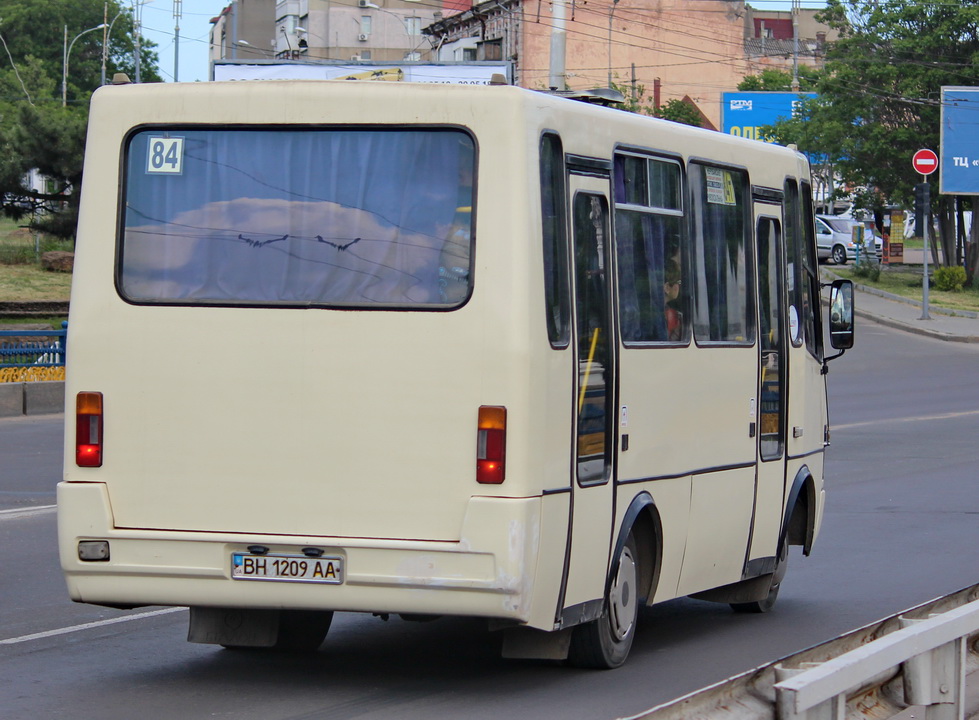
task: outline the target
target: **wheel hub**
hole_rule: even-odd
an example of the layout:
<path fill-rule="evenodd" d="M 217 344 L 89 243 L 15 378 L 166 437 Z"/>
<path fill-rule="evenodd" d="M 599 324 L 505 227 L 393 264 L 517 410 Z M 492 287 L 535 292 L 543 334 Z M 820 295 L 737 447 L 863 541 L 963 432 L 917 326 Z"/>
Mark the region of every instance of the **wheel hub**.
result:
<path fill-rule="evenodd" d="M 630 548 L 624 547 L 619 560 L 619 567 L 610 592 L 609 615 L 610 627 L 614 637 L 618 640 L 625 638 L 632 630 L 636 615 L 636 606 L 638 601 L 636 564 Z"/>

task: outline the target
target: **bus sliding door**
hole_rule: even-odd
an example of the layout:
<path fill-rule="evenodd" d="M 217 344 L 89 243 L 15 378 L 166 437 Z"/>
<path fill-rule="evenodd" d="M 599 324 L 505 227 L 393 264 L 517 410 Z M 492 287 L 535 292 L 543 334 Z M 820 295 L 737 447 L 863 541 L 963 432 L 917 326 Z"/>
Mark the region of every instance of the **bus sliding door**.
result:
<path fill-rule="evenodd" d="M 759 326 L 758 429 L 758 458 L 756 504 L 748 565 L 749 575 L 769 569 L 777 555 L 776 541 L 781 527 L 785 476 L 785 412 L 786 356 L 785 348 L 786 326 L 784 315 L 784 268 L 781 223 L 776 217 L 760 216 L 757 222 L 757 248 L 759 283 Z"/>
<path fill-rule="evenodd" d="M 566 559 L 567 572 L 562 617 L 565 625 L 593 619 L 600 615 L 612 535 L 615 432 L 616 361 L 611 306 L 611 296 L 608 180 L 572 175 L 570 184 L 575 311 L 577 376 L 572 384 L 576 417 L 572 451 L 572 496 L 570 550 Z"/>

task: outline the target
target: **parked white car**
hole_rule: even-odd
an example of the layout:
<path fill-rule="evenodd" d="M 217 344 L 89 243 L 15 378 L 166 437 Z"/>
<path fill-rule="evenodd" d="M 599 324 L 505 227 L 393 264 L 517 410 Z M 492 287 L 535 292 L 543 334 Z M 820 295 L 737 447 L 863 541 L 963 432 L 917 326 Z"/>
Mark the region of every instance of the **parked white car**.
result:
<path fill-rule="evenodd" d="M 844 264 L 849 260 L 855 260 L 857 253 L 857 246 L 854 240 L 853 228 L 864 225 L 859 220 L 831 215 L 816 215 L 816 231 L 817 255 L 820 260 L 830 259 L 836 264 Z M 864 242 L 866 247 L 874 247 L 876 256 L 879 260 L 882 253 L 882 238 L 871 229 L 864 226 Z"/>

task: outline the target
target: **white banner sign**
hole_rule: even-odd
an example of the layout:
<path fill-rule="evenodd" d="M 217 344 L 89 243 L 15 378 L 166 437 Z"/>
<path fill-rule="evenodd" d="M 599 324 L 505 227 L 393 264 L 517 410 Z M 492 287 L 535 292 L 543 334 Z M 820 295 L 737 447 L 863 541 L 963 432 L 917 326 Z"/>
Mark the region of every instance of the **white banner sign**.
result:
<path fill-rule="evenodd" d="M 494 73 L 509 77 L 507 63 L 493 64 L 467 65 L 362 64 L 336 65 L 293 63 L 274 63 L 252 64 L 214 62 L 212 73 L 214 81 L 245 80 L 313 79 L 347 79 L 414 82 L 427 83 L 488 85 Z"/>

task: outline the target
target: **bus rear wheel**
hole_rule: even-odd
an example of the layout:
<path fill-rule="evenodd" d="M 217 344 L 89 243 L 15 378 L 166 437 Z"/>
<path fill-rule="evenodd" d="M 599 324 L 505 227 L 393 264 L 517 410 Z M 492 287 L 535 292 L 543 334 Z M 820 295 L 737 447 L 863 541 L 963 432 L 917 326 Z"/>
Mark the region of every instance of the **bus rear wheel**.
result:
<path fill-rule="evenodd" d="M 631 532 L 618 557 L 615 574 L 608 586 L 602 615 L 595 620 L 575 628 L 569 651 L 569 662 L 576 667 L 607 669 L 619 667 L 625 662 L 634 639 L 638 615 L 639 597 L 639 578 L 638 555 L 634 538 Z"/>

